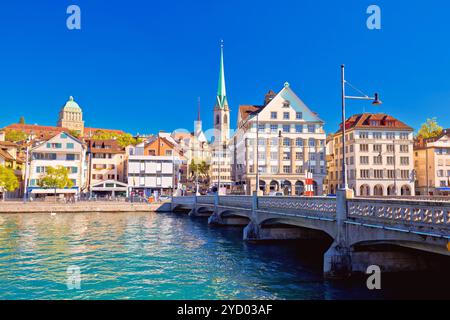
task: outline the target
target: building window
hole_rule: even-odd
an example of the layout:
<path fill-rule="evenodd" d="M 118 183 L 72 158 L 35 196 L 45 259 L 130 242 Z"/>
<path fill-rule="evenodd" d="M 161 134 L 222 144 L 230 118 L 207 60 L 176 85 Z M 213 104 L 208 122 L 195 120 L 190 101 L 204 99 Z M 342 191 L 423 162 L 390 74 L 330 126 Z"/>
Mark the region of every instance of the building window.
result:
<path fill-rule="evenodd" d="M 270 155 L 271 160 L 278 160 L 278 152 L 271 152 Z"/>
<path fill-rule="evenodd" d="M 401 157 L 400 160 L 400 164 L 403 165 L 409 165 L 409 157 Z"/>
<path fill-rule="evenodd" d="M 387 164 L 390 165 L 394 165 L 395 158 L 392 156 L 388 156 L 387 159 Z"/>
<path fill-rule="evenodd" d="M 290 127 L 292 126 L 288 125 L 283 125 L 283 132 L 288 133 L 290 132 Z"/>
<path fill-rule="evenodd" d="M 296 152 L 296 160 L 303 160 L 303 153 L 301 152 Z"/>
<path fill-rule="evenodd" d="M 408 140 L 409 136 L 409 134 L 407 133 L 400 133 L 400 139 L 403 140 Z"/>
<path fill-rule="evenodd" d="M 296 119 L 299 120 L 303 118 L 302 113 L 303 112 L 296 112 Z"/>
<path fill-rule="evenodd" d="M 278 166 L 271 166 L 271 173 L 277 174 L 278 172 Z"/>
<path fill-rule="evenodd" d="M 265 124 L 259 124 L 258 127 L 258 131 L 261 132 L 265 132 L 265 128 L 266 128 Z"/>
<path fill-rule="evenodd" d="M 405 153 L 409 152 L 409 146 L 407 145 L 400 145 L 400 152 Z"/>
<path fill-rule="evenodd" d="M 387 170 L 387 175 L 388 179 L 395 179 L 395 170 Z"/>
<path fill-rule="evenodd" d="M 315 133 L 315 126 L 313 123 L 312 125 L 308 125 L 308 132 L 311 133 Z"/>
<path fill-rule="evenodd" d="M 409 179 L 409 170 L 401 170 L 401 178 L 404 179 Z"/>
<path fill-rule="evenodd" d="M 303 145 L 303 139 L 301 138 L 296 138 L 296 146 L 299 147 L 303 147 L 304 143 Z"/>
<path fill-rule="evenodd" d="M 393 140 L 395 139 L 395 133 L 391 132 L 387 132 L 386 135 L 386 139 Z"/>
<path fill-rule="evenodd" d="M 74 144 L 72 143 L 67 143 L 66 146 L 67 149 L 74 149 Z"/>
<path fill-rule="evenodd" d="M 382 133 L 380 132 L 374 132 L 373 135 L 373 139 L 382 139 Z"/>
<path fill-rule="evenodd" d="M 283 119 L 285 120 L 289 120 L 290 118 L 290 113 L 288 112 L 284 112 L 283 115 Z"/>
<path fill-rule="evenodd" d="M 303 131 L 303 126 L 301 125 L 295 125 L 295 132 L 298 133 L 302 133 Z"/>
<path fill-rule="evenodd" d="M 276 124 L 271 124 L 270 127 L 270 129 L 272 133 L 276 133 L 278 129 L 278 125 Z"/>
<path fill-rule="evenodd" d="M 364 170 L 360 170 L 360 177 L 364 179 L 370 178 L 369 177 L 369 170 L 365 170 L 367 169 Z"/>
<path fill-rule="evenodd" d="M 284 152 L 283 155 L 283 160 L 290 160 L 291 158 L 291 153 L 289 152 Z"/>
<path fill-rule="evenodd" d="M 369 136 L 368 132 L 360 132 L 359 134 L 359 138 L 362 139 L 368 139 Z"/>
<path fill-rule="evenodd" d="M 360 158 L 359 156 L 359 160 L 360 164 L 369 164 L 369 157 L 367 156 L 361 156 Z"/>
<path fill-rule="evenodd" d="M 277 119 L 277 112 L 271 112 L 271 119 Z"/>
<path fill-rule="evenodd" d="M 374 177 L 377 179 L 382 179 L 383 177 L 383 170 L 374 170 Z"/>
<path fill-rule="evenodd" d="M 389 144 L 385 147 L 387 147 L 387 152 L 392 153 L 394 152 L 394 146 L 393 144 Z"/>
<path fill-rule="evenodd" d="M 315 144 L 315 139 L 311 138 L 310 138 L 308 143 L 309 147 L 315 147 L 316 143 Z"/>
<path fill-rule="evenodd" d="M 374 156 L 373 159 L 373 164 L 376 165 L 382 165 L 382 156 Z"/>
<path fill-rule="evenodd" d="M 283 141 L 283 145 L 286 146 L 291 146 L 291 140 L 288 138 L 284 138 Z"/>
<path fill-rule="evenodd" d="M 291 166 L 283 166 L 283 173 L 291 173 Z"/>
<path fill-rule="evenodd" d="M 374 144 L 373 147 L 373 152 L 382 152 L 382 145 L 380 144 Z"/>

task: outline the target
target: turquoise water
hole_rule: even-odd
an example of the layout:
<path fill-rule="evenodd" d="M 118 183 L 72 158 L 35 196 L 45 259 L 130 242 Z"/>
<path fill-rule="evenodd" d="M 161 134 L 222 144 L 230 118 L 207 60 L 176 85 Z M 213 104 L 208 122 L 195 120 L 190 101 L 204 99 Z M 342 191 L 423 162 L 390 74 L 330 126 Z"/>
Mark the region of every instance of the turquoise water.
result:
<path fill-rule="evenodd" d="M 192 219 L 185 215 L 140 213 L 116 214 L 93 213 L 89 214 L 33 214 L 0 215 L 0 299 L 339 299 L 401 297 L 404 288 L 395 288 L 391 291 L 373 293 L 365 288 L 365 279 L 353 279 L 344 283 L 327 282 L 322 279 L 320 253 L 308 244 L 296 242 L 253 244 L 242 242 L 242 228 L 209 228 L 205 219 Z M 80 269 L 80 289 L 67 289 L 67 269 L 70 265 Z"/>

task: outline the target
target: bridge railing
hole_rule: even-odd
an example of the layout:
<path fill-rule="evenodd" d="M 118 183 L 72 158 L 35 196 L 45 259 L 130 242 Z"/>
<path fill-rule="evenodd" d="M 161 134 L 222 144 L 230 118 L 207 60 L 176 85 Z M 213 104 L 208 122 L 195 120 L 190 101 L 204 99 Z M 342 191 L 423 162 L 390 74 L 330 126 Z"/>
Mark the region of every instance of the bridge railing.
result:
<path fill-rule="evenodd" d="M 401 225 L 415 231 L 431 231 L 443 235 L 450 235 L 450 202 L 422 201 L 400 200 L 362 199 L 360 198 L 348 200 L 348 218 L 355 221 L 368 222 L 385 226 L 397 226 Z"/>
<path fill-rule="evenodd" d="M 252 196 L 239 196 L 235 195 L 231 196 L 219 196 L 219 205 L 223 206 L 227 206 L 239 208 L 243 208 L 252 209 Z"/>
<path fill-rule="evenodd" d="M 336 219 L 336 213 L 337 203 L 335 198 L 321 197 L 278 197 L 264 196 L 262 197 L 258 197 L 258 205 L 257 203 L 258 210 L 274 212 L 289 213 L 298 216 L 309 216 L 321 218 Z"/>
<path fill-rule="evenodd" d="M 195 200 L 195 196 L 176 196 L 178 197 L 173 197 L 172 202 L 173 200 L 173 204 L 176 204 L 181 205 L 179 204 L 185 205 L 194 204 Z"/>
<path fill-rule="evenodd" d="M 197 203 L 202 204 L 214 204 L 214 196 L 197 196 Z"/>

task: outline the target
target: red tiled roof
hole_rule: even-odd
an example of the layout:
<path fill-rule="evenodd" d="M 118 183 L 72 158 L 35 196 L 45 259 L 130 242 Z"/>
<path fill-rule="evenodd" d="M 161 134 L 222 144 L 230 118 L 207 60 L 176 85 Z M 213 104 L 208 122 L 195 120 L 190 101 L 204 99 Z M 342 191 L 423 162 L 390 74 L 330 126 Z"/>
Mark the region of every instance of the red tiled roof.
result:
<path fill-rule="evenodd" d="M 261 111 L 263 109 L 261 106 L 251 105 L 240 105 L 239 108 L 239 112 L 242 120 L 244 121 L 248 118 L 250 114 Z"/>
<path fill-rule="evenodd" d="M 109 139 L 105 140 L 88 140 L 87 142 L 89 146 L 92 153 L 124 153 L 125 149 L 121 147 L 120 146 L 117 141 L 117 140 L 112 139 Z M 105 148 L 105 147 L 109 147 L 110 148 Z"/>
<path fill-rule="evenodd" d="M 7 152 L 1 149 L 0 150 L 0 157 L 1 157 L 8 161 L 13 161 L 15 160 L 14 157 L 13 157 Z"/>
<path fill-rule="evenodd" d="M 381 113 L 376 114 L 368 113 L 358 114 L 350 116 L 345 122 L 346 130 L 357 129 L 387 129 L 413 131 L 413 128 L 407 125 L 401 121 L 389 115 Z M 342 129 L 342 122 L 339 127 L 341 128 L 335 133 L 339 133 Z M 374 124 L 374 120 L 376 123 Z"/>

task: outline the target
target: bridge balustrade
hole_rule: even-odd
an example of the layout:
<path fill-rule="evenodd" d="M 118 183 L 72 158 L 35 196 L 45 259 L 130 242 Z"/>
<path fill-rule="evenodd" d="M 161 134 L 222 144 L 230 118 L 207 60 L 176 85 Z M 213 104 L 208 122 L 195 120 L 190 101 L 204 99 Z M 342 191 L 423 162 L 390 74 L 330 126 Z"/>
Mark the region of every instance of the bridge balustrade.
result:
<path fill-rule="evenodd" d="M 449 236 L 450 230 L 450 202 L 422 201 L 400 200 L 362 199 L 348 199 L 348 218 L 355 221 L 359 221 L 376 223 L 384 226 L 389 225 L 401 225 L 416 230 L 422 229 L 425 231 L 432 230 L 436 233 Z"/>
<path fill-rule="evenodd" d="M 336 215 L 336 208 L 337 204 L 335 198 L 315 197 L 275 197 L 265 196 L 263 197 L 258 197 L 258 210 L 274 212 L 286 212 L 298 215 L 308 215 L 325 218 L 335 219 Z"/>
<path fill-rule="evenodd" d="M 251 209 L 252 207 L 252 196 L 220 196 L 219 199 L 219 205 L 224 206 L 228 206 L 238 208 L 244 208 Z"/>

